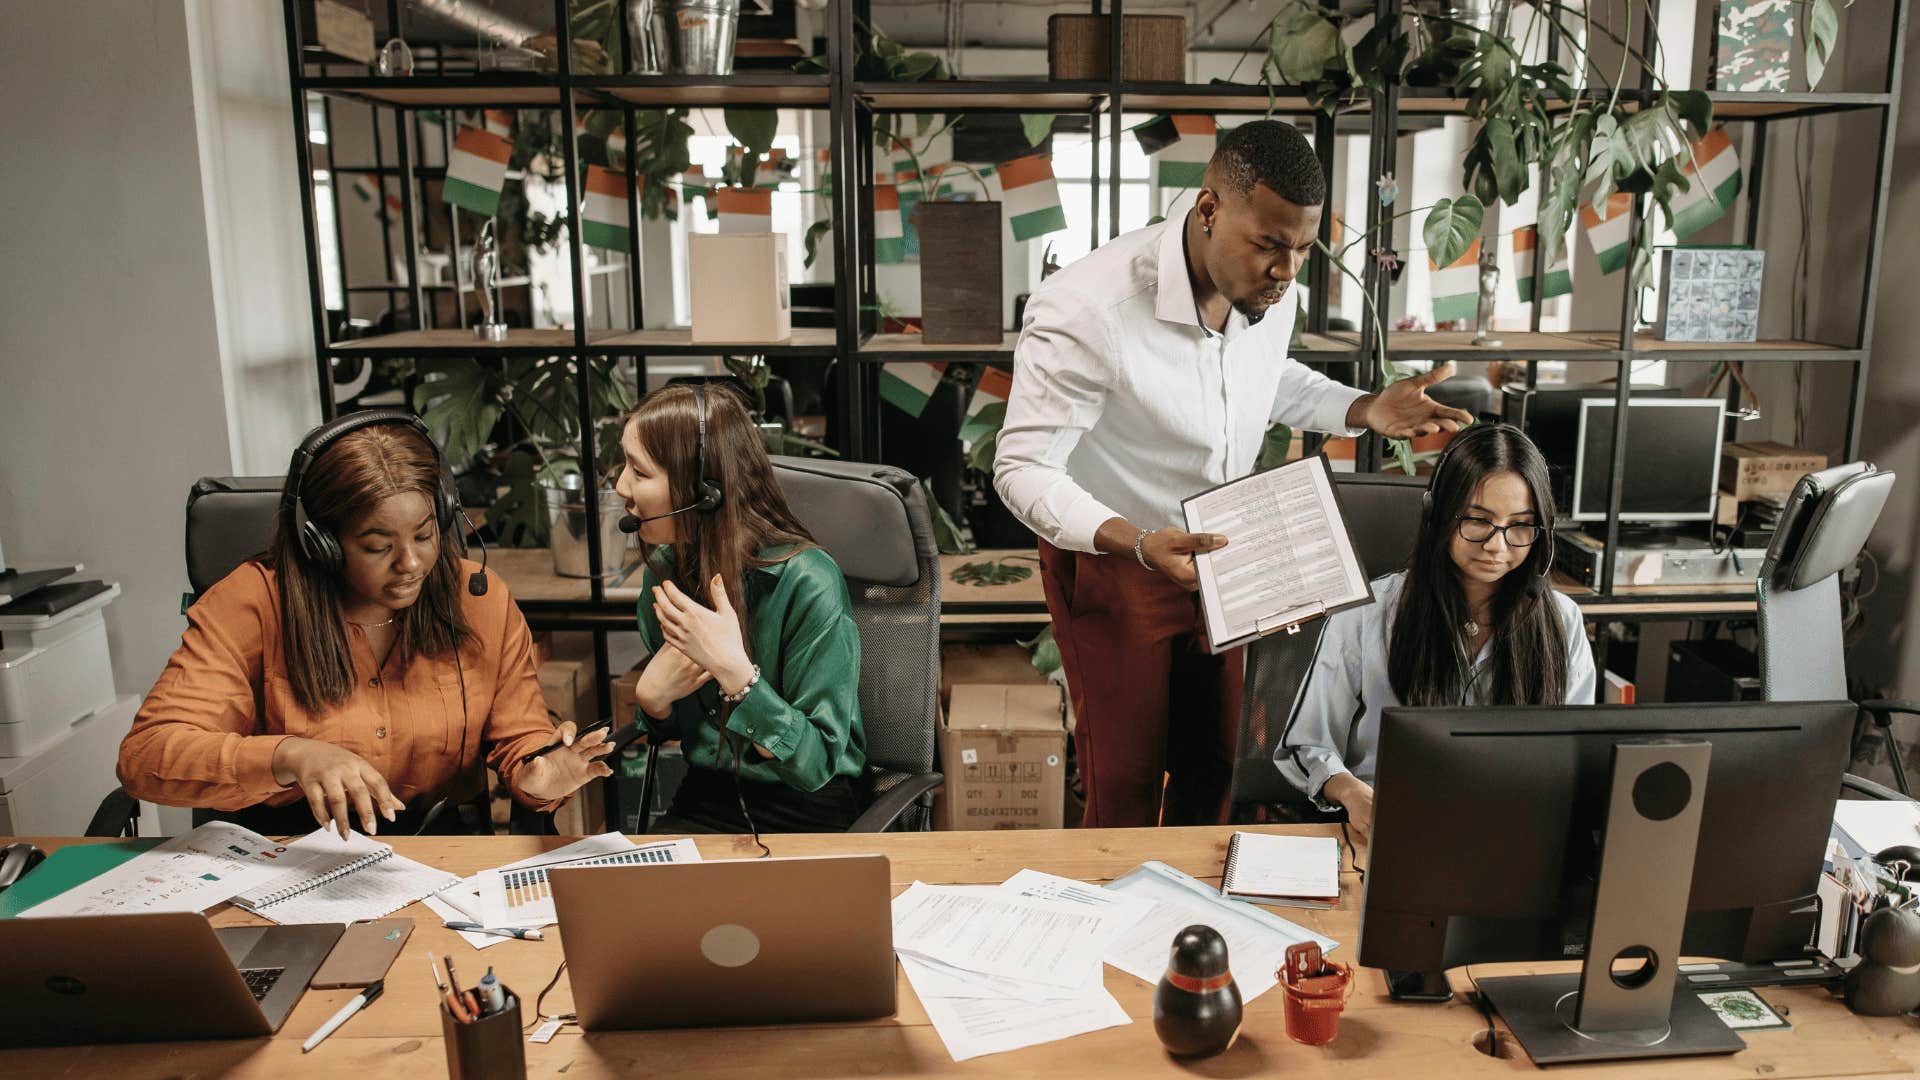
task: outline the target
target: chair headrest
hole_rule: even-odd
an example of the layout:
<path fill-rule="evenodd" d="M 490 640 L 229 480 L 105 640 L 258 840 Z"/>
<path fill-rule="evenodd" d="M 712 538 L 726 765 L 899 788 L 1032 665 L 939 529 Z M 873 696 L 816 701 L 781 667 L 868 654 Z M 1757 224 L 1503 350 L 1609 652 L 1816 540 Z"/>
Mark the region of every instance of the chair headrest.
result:
<path fill-rule="evenodd" d="M 1853 462 L 1802 476 L 1789 496 L 1761 571 L 1762 579 L 1777 588 L 1792 590 L 1808 587 L 1851 566 L 1866 543 L 1890 493 L 1895 474 L 1877 470 L 1871 463 Z"/>
<path fill-rule="evenodd" d="M 869 463 L 774 456 L 775 475 L 791 508 L 849 580 L 894 587 L 914 586 L 921 577 L 922 560 L 938 557 L 924 493 L 912 475 L 897 468 Z"/>

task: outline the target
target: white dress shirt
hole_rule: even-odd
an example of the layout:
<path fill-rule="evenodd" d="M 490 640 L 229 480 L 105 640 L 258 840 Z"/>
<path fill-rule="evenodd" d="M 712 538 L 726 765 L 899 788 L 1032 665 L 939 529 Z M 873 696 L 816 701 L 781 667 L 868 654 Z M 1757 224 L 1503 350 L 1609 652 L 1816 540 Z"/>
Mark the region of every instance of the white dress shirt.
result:
<path fill-rule="evenodd" d="M 1145 529 L 1185 526 L 1179 503 L 1188 496 L 1251 473 L 1271 421 L 1299 429 L 1352 434 L 1345 421 L 1351 403 L 1364 394 L 1295 362 L 1287 354 L 1300 295 L 1296 285 L 1255 324 L 1234 310 L 1222 335 L 1202 327 L 1187 268 L 1183 216 L 1120 236 L 1045 280 L 1027 303 L 1015 354 L 1013 385 L 993 464 L 995 488 L 1009 509 L 1039 536 L 1061 549 L 1094 552 L 1094 536 L 1104 521 L 1117 516 Z"/>
<path fill-rule="evenodd" d="M 1374 580 L 1374 602 L 1332 614 L 1317 650 L 1299 706 L 1276 745 L 1275 761 L 1284 777 L 1325 811 L 1339 809 L 1321 795 L 1328 778 L 1346 771 L 1370 785 L 1375 779 L 1381 710 L 1399 705 L 1388 674 L 1388 653 L 1392 624 L 1406 576 L 1403 571 Z M 1567 691 L 1564 705 L 1591 705 L 1595 698 L 1596 670 L 1578 606 L 1567 595 L 1551 591 L 1567 644 Z M 1493 644 L 1491 638 L 1477 656 L 1465 706 L 1484 704 L 1484 681 Z"/>

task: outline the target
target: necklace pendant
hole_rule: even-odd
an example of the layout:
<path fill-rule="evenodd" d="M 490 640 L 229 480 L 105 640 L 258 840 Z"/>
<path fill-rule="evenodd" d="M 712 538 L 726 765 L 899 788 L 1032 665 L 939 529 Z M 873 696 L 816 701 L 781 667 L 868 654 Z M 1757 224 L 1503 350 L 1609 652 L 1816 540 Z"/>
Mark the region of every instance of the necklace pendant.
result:
<path fill-rule="evenodd" d="M 1475 638 L 1479 635 L 1481 628 L 1476 620 L 1470 619 L 1463 623 L 1461 628 L 1464 634 L 1470 639 Z"/>

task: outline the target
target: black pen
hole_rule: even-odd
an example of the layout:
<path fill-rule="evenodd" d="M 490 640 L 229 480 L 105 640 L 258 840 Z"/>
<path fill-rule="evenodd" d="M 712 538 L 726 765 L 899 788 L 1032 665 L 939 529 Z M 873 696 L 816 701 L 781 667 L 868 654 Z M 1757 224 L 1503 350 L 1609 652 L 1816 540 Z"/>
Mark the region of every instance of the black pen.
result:
<path fill-rule="evenodd" d="M 563 742 L 557 741 L 524 755 L 520 760 L 520 764 L 524 765 L 545 755 L 568 745 Z M 609 729 L 612 725 L 611 718 L 597 722 L 576 734 L 576 741 L 594 731 Z"/>

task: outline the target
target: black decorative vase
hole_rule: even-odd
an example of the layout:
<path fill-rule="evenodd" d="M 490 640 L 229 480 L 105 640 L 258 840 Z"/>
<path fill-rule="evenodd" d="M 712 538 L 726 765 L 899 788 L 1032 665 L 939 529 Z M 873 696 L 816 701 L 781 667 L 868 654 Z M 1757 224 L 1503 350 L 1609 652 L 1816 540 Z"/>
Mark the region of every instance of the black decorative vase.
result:
<path fill-rule="evenodd" d="M 1221 935 L 1208 925 L 1192 925 L 1179 932 L 1172 945 L 1168 970 L 1159 983 L 1154 996 L 1154 1025 L 1157 1036 L 1169 1052 L 1178 1057 L 1208 1057 L 1222 1052 L 1231 1045 L 1240 1028 L 1243 1013 L 1240 993 L 1230 971 L 1228 947 Z"/>

